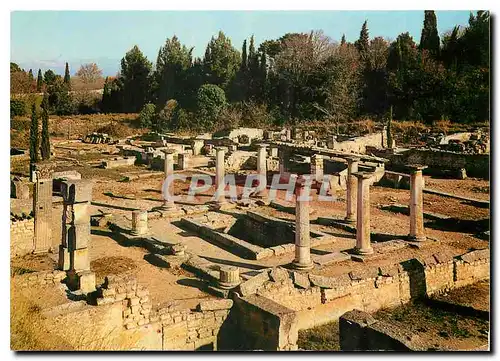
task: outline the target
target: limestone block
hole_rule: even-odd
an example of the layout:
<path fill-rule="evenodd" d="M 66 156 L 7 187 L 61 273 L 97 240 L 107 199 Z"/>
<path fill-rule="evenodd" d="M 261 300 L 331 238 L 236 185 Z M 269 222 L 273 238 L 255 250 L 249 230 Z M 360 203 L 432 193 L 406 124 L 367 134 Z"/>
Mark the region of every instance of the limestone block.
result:
<path fill-rule="evenodd" d="M 92 193 L 93 183 L 87 180 L 66 180 L 61 185 L 61 192 L 65 203 L 76 203 L 87 202 L 91 201 L 92 197 Z"/>
<path fill-rule="evenodd" d="M 269 281 L 269 272 L 266 270 L 244 282 L 239 286 L 241 295 L 244 296 L 250 295 L 256 293 L 257 289 L 262 286 L 265 282 Z"/>
<path fill-rule="evenodd" d="M 95 288 L 96 282 L 95 273 L 90 271 L 84 271 L 78 273 L 79 281 L 79 289 L 84 293 L 90 293 L 96 291 L 96 286 Z"/>
<path fill-rule="evenodd" d="M 68 248 L 62 245 L 59 246 L 59 251 L 58 268 L 61 270 L 66 271 L 70 269 L 70 254 Z"/>
<path fill-rule="evenodd" d="M 276 267 L 278 268 L 273 268 L 270 273 L 270 277 L 272 281 L 277 282 L 281 282 L 286 280 L 289 279 L 289 275 L 287 270 L 283 269 L 284 268 Z"/>
<path fill-rule="evenodd" d="M 231 299 L 222 299 L 220 300 L 215 300 L 203 301 L 199 303 L 198 308 L 199 312 L 200 311 L 223 310 L 232 308 L 233 302 Z"/>
<path fill-rule="evenodd" d="M 89 222 L 84 224 L 76 224 L 73 226 L 68 227 L 67 241 L 68 249 L 73 250 L 87 248 L 90 242 L 91 230 Z"/>
<path fill-rule="evenodd" d="M 82 249 L 78 249 L 74 250 L 70 253 L 71 265 L 71 269 L 77 271 L 89 270 L 90 268 L 90 261 L 88 252 L 88 248 L 84 248 Z"/>
<path fill-rule="evenodd" d="M 67 223 L 82 224 L 90 224 L 90 202 L 81 203 L 73 204 L 70 210 L 67 214 L 68 217 L 66 221 Z"/>
<path fill-rule="evenodd" d="M 308 274 L 301 273 L 297 272 L 293 272 L 293 278 L 294 284 L 302 288 L 307 289 L 310 287 L 310 283 L 309 279 Z"/>

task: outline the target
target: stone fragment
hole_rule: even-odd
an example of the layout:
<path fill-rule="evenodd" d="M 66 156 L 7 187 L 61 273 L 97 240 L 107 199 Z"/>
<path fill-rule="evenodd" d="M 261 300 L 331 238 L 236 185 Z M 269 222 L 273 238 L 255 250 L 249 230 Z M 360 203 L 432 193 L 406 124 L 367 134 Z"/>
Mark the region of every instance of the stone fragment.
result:
<path fill-rule="evenodd" d="M 222 299 L 218 300 L 215 300 L 203 301 L 199 303 L 197 309 L 200 311 L 205 311 L 222 310 L 229 309 L 233 306 L 233 301 L 230 299 Z"/>
<path fill-rule="evenodd" d="M 310 287 L 310 283 L 309 279 L 308 274 L 301 273 L 297 272 L 293 272 L 293 280 L 294 284 L 304 289 L 308 289 Z"/>
<path fill-rule="evenodd" d="M 265 282 L 269 281 L 269 272 L 266 270 L 240 284 L 239 289 L 240 287 L 240 292 L 242 296 L 245 296 L 256 293 L 257 289 L 262 286 Z"/>
<path fill-rule="evenodd" d="M 282 282 L 290 278 L 289 277 L 288 271 L 280 267 L 275 267 L 277 268 L 273 268 L 270 273 L 270 277 L 273 282 Z"/>

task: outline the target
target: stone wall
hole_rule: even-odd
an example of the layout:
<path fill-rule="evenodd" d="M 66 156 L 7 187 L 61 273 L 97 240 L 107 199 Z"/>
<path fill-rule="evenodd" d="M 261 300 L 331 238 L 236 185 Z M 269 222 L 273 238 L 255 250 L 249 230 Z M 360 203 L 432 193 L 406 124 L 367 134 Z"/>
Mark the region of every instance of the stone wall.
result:
<path fill-rule="evenodd" d="M 50 286 L 60 284 L 63 279 L 66 278 L 66 272 L 58 270 L 52 271 L 47 271 L 28 273 L 16 276 L 13 279 L 15 283 L 22 287 Z"/>
<path fill-rule="evenodd" d="M 226 319 L 233 304 L 233 300 L 217 299 L 201 301 L 195 310 L 183 307 L 180 302 L 173 302 L 166 306 L 158 309 L 153 309 L 148 290 L 142 286 L 137 284 L 137 280 L 130 276 L 121 277 L 115 276 L 107 276 L 97 301 L 98 306 L 119 303 L 122 307 L 123 326 L 127 330 L 133 330 L 142 334 L 150 340 L 146 343 L 148 349 L 167 350 L 194 350 L 202 348 L 217 349 L 217 341 L 219 330 Z M 150 330 L 156 330 L 152 334 Z"/>
<path fill-rule="evenodd" d="M 343 141 L 339 142 L 331 142 L 328 145 L 330 149 L 346 152 L 365 154 L 366 152 L 366 147 L 369 146 L 382 148 L 387 146 L 387 137 L 383 134 L 387 131 L 379 131 L 364 136 L 358 137 Z"/>
<path fill-rule="evenodd" d="M 12 221 L 10 223 L 10 241 L 11 257 L 24 255 L 30 253 L 34 250 L 34 220 L 32 217 L 31 219 Z"/>
<path fill-rule="evenodd" d="M 298 329 L 305 329 L 336 320 L 344 313 L 356 308 L 368 312 L 374 312 L 382 308 L 395 306 L 406 303 L 411 299 L 423 297 L 470 284 L 489 278 L 489 249 L 466 253 L 456 257 L 438 254 L 423 260 L 413 259 L 388 267 L 377 267 L 359 272 L 351 272 L 333 277 L 328 277 L 312 274 L 294 272 L 279 268 L 263 272 L 264 276 L 256 276 L 240 285 L 242 295 L 246 297 L 253 293 L 269 299 L 297 313 Z"/>

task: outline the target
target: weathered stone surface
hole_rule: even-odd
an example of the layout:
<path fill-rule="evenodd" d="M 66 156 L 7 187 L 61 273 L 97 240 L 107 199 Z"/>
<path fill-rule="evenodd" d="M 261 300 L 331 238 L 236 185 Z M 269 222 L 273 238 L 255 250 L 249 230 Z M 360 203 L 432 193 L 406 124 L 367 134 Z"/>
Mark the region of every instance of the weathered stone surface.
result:
<path fill-rule="evenodd" d="M 394 264 L 392 265 L 386 265 L 379 267 L 379 271 L 380 275 L 388 277 L 392 277 L 396 276 L 399 272 L 399 266 L 398 264 Z"/>
<path fill-rule="evenodd" d="M 199 303 L 197 307 L 199 311 L 204 311 L 223 310 L 230 309 L 233 305 L 233 301 L 230 299 L 223 299 L 219 300 L 215 300 L 203 301 Z"/>
<path fill-rule="evenodd" d="M 344 253 L 338 252 L 333 252 L 331 253 L 319 256 L 314 257 L 314 263 L 316 263 L 320 265 L 326 265 L 334 263 L 341 262 L 346 260 L 350 260 L 350 255 Z"/>
<path fill-rule="evenodd" d="M 78 272 L 80 290 L 84 293 L 90 293 L 96 290 L 96 280 L 95 273 L 90 271 L 84 271 L 79 273 Z"/>
<path fill-rule="evenodd" d="M 281 282 L 286 280 L 290 278 L 289 277 L 288 271 L 280 267 L 276 267 L 278 268 L 273 268 L 270 273 L 270 277 L 272 281 L 277 282 Z"/>
<path fill-rule="evenodd" d="M 309 274 L 309 279 L 314 286 L 318 286 L 318 287 L 330 289 L 335 287 L 339 284 L 338 283 L 337 279 L 333 277 L 329 277 L 311 274 Z"/>
<path fill-rule="evenodd" d="M 306 289 L 310 287 L 310 283 L 309 278 L 307 273 L 305 273 L 293 272 L 293 278 L 294 284 L 302 288 Z"/>
<path fill-rule="evenodd" d="M 66 180 L 61 185 L 61 191 L 63 199 L 66 203 L 75 203 L 86 202 L 91 201 L 92 197 L 92 193 L 93 183 L 87 180 Z"/>
<path fill-rule="evenodd" d="M 461 258 L 464 262 L 471 263 L 478 260 L 483 259 L 489 259 L 490 257 L 490 250 L 488 249 L 481 249 L 483 250 L 478 250 L 467 253 L 461 256 Z"/>
<path fill-rule="evenodd" d="M 257 289 L 262 286 L 265 282 L 269 281 L 269 272 L 266 270 L 244 282 L 239 286 L 241 295 L 244 296 L 250 295 L 256 293 Z"/>

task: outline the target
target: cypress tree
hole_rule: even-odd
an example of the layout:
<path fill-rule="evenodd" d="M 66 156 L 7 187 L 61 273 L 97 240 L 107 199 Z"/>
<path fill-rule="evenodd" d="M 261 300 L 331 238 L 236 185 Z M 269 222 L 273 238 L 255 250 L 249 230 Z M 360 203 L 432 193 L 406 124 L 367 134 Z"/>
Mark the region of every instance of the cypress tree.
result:
<path fill-rule="evenodd" d="M 30 161 L 32 164 L 38 162 L 39 158 L 38 159 L 39 139 L 38 121 L 35 102 L 33 102 L 32 107 L 32 111 L 30 131 Z"/>
<path fill-rule="evenodd" d="M 440 38 L 438 34 L 437 25 L 437 19 L 434 11 L 430 10 L 425 10 L 425 15 L 423 27 L 419 46 L 420 50 L 428 50 L 431 55 L 435 58 L 439 57 L 440 49 Z"/>
<path fill-rule="evenodd" d="M 70 88 L 70 77 L 69 66 L 67 62 L 66 61 L 65 69 L 64 82 L 68 88 L 69 86 Z"/>
<path fill-rule="evenodd" d="M 341 46 L 345 45 L 346 43 L 345 34 L 343 34 L 341 40 Z"/>
<path fill-rule="evenodd" d="M 360 32 L 360 36 L 358 40 L 357 40 L 355 44 L 357 48 L 361 55 L 365 55 L 367 53 L 369 46 L 369 34 L 367 26 L 367 21 L 365 21 L 362 26 L 362 28 Z"/>
<path fill-rule="evenodd" d="M 247 69 L 247 40 L 245 39 L 243 43 L 242 50 L 242 55 L 241 68 L 240 68 L 244 73 Z"/>
<path fill-rule="evenodd" d="M 41 69 L 38 70 L 37 81 L 37 92 L 41 92 L 43 84 L 43 78 L 42 74 Z"/>
<path fill-rule="evenodd" d="M 49 129 L 49 120 L 48 107 L 49 109 L 48 95 L 49 94 L 45 93 L 41 104 L 42 108 L 42 123 L 41 146 L 41 155 L 43 160 L 47 160 L 50 159 L 50 152 Z"/>

